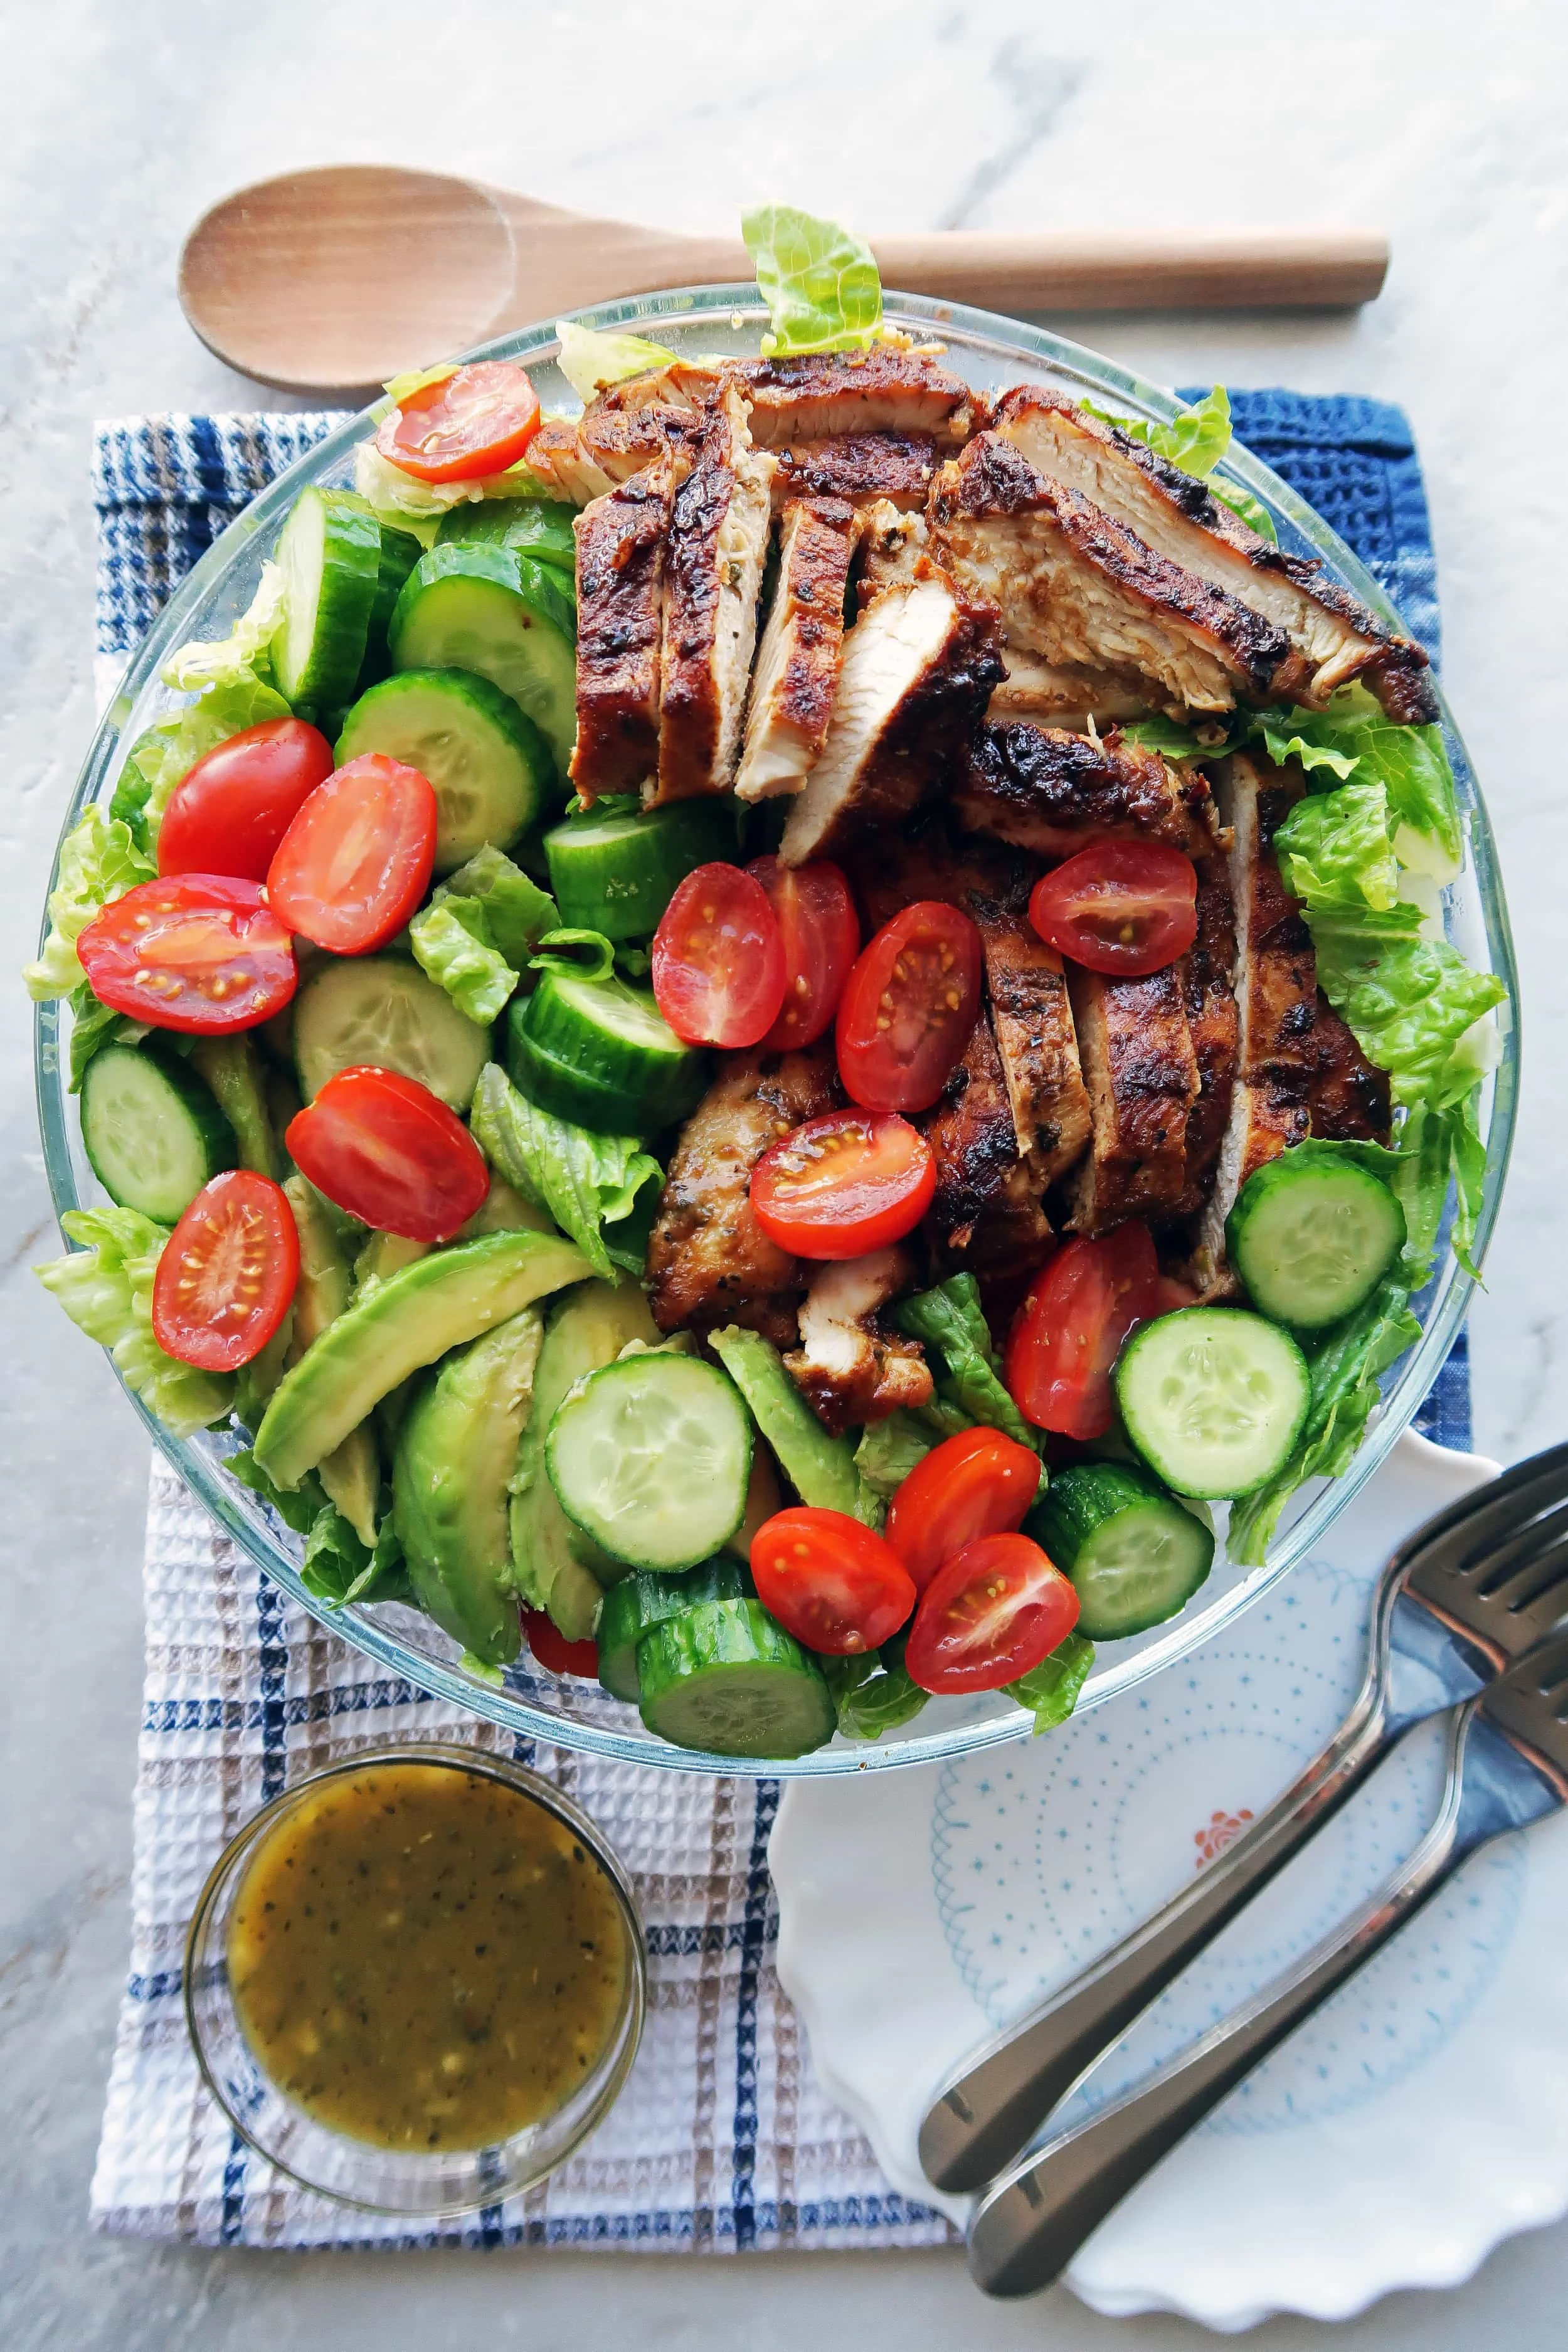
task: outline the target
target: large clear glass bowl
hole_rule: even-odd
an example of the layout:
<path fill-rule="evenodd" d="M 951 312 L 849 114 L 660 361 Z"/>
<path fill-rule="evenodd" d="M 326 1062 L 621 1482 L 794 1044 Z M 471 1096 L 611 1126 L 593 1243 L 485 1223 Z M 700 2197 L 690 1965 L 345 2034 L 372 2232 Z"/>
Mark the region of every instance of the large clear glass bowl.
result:
<path fill-rule="evenodd" d="M 871 1745 L 841 1741 L 795 1760 L 750 1762 L 676 1748 L 646 1733 L 635 1711 L 583 1680 L 548 1676 L 524 1657 L 494 1686 L 461 1665 L 457 1645 L 415 1611 L 391 1603 L 327 1611 L 301 1585 L 299 1540 L 221 1467 L 233 1441 L 209 1434 L 177 1442 L 143 1412 L 151 1434 L 188 1486 L 255 1561 L 308 1611 L 395 1673 L 514 1731 L 636 1763 L 756 1776 L 819 1776 L 925 1762 L 1025 1737 L 1030 1719 L 1004 1697 L 933 1701 L 906 1731 Z M 1221 1559 L 1194 1604 L 1165 1626 L 1135 1640 L 1104 1646 L 1079 1704 L 1089 1708 L 1157 1673 L 1226 1626 L 1312 1549 L 1413 1418 L 1460 1329 L 1472 1285 L 1450 1257 L 1418 1303 L 1423 1336 L 1385 1378 L 1384 1405 L 1348 1475 L 1309 1494 L 1258 1569 L 1240 1571 Z M 140 731 L 176 699 L 157 682 L 160 665 L 179 642 L 223 635 L 248 602 L 289 509 L 307 482 L 348 483 L 363 415 L 346 423 L 278 479 L 221 535 L 182 586 L 133 659 L 89 751 L 63 823 L 67 831 L 88 803 L 110 798 L 125 751 Z M 1170 419 L 1179 406 L 1173 397 L 1079 345 L 1001 317 L 913 296 L 889 297 L 889 321 L 946 346 L 947 362 L 980 389 L 1038 381 L 1148 420 Z M 767 321 L 753 286 L 694 289 L 601 306 L 582 315 L 586 323 L 640 332 L 680 352 L 755 353 Z M 1462 743 L 1444 709 L 1468 840 L 1465 871 L 1445 896 L 1447 933 L 1473 961 L 1501 975 L 1518 1006 L 1511 944 L 1490 829 Z M 47 1166 L 58 1213 L 98 1198 L 61 1066 L 61 1010 L 49 1003 L 37 1011 L 36 1073 Z M 1286 548 L 1320 557 L 1373 610 L 1397 623 L 1386 594 L 1344 544 L 1283 481 L 1237 446 L 1223 469 L 1268 506 Z M 1497 1216 L 1513 1125 L 1520 1046 L 1516 1016 L 1505 1008 L 1501 1061 L 1485 1090 L 1486 1180 L 1477 1252 L 1483 1253 Z M 484 355 L 526 362 L 547 409 L 578 404 L 557 367 L 553 329 L 542 325 L 487 345 Z"/>

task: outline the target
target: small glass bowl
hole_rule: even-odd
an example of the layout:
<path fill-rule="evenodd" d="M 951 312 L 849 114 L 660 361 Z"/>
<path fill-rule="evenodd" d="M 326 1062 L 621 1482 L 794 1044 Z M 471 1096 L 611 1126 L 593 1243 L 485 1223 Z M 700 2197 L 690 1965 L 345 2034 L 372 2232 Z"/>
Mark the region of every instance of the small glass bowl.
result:
<path fill-rule="evenodd" d="M 625 2084 L 640 2043 L 646 2008 L 646 1942 L 634 1893 L 619 1861 L 592 1821 L 549 1783 L 510 1759 L 454 1743 L 385 1742 L 360 1749 L 295 1783 L 257 1813 L 226 1847 L 205 1881 L 186 1935 L 184 1979 L 187 2028 L 205 2082 L 237 2134 L 272 2166 L 300 2186 L 350 2207 L 414 2221 L 448 2220 L 528 2189 L 561 2166 L 604 2118 Z M 385 1763 L 470 1772 L 496 1780 L 535 1802 L 570 1830 L 592 1855 L 614 1893 L 625 1933 L 627 1960 L 622 2005 L 603 2056 L 563 2107 L 499 2143 L 472 2149 L 415 2152 L 383 2148 L 328 2126 L 279 2091 L 257 2063 L 238 2023 L 227 1967 L 228 1927 L 247 1867 L 264 1839 L 324 1782 Z"/>

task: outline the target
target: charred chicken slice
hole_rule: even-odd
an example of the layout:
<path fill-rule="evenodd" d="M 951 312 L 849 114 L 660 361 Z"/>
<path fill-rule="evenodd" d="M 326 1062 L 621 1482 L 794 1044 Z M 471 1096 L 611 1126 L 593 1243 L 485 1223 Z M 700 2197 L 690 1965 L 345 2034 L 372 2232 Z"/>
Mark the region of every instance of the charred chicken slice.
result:
<path fill-rule="evenodd" d="M 1041 1192 L 1075 1162 L 1090 1135 L 1090 1112 L 1062 959 L 1036 934 L 1026 919 L 1027 880 L 1005 900 L 971 886 L 962 900 L 981 931 L 992 1022 L 1019 1149 L 1034 1183 Z"/>
<path fill-rule="evenodd" d="M 1201 1085 L 1177 965 L 1146 976 L 1113 978 L 1076 966 L 1069 967 L 1069 992 L 1092 1119 L 1090 1150 L 1073 1181 L 1071 1225 L 1079 1234 L 1100 1234 L 1134 1216 L 1170 1217 L 1181 1199 L 1184 1181 L 1186 1125 Z"/>
<path fill-rule="evenodd" d="M 1321 564 L 1288 554 L 1258 534 L 1201 481 L 1064 396 L 1027 385 L 1005 393 L 994 410 L 994 427 L 1042 473 L 1081 495 L 1130 529 L 1155 553 L 1236 598 L 1287 635 L 1306 668 L 1295 698 L 1316 708 L 1338 687 L 1362 674 L 1396 720 L 1426 719 L 1436 716 L 1425 652 L 1410 640 L 1394 635 L 1346 591 L 1323 577 Z"/>
<path fill-rule="evenodd" d="M 844 604 L 856 532 L 855 510 L 845 501 L 795 499 L 784 509 L 773 601 L 762 636 L 747 711 L 744 747 L 734 789 L 746 802 L 800 792 L 826 741 L 837 684 L 844 634 Z"/>
<path fill-rule="evenodd" d="M 795 498 L 838 498 L 858 505 L 882 499 L 900 509 L 923 509 L 938 461 L 935 440 L 930 434 L 859 433 L 788 443 L 777 448 L 773 494 L 775 513 Z"/>
<path fill-rule="evenodd" d="M 1022 721 L 1083 733 L 1111 728 L 1116 722 L 1145 717 L 1157 707 L 1158 697 L 1143 679 L 1070 664 L 1053 664 L 1026 650 L 1009 646 L 1004 653 L 1005 677 L 993 694 L 986 716 L 993 726 Z"/>
<path fill-rule="evenodd" d="M 763 1331 L 781 1346 L 793 1345 L 796 1336 L 795 1301 L 805 1279 L 798 1260 L 767 1238 L 752 1214 L 749 1189 L 752 1171 L 764 1151 L 801 1124 L 837 1107 L 840 1099 L 831 1043 L 806 1052 L 732 1056 L 681 1131 L 651 1234 L 647 1255 L 647 1284 L 652 1315 L 661 1329 L 706 1328 L 734 1321 Z"/>
<path fill-rule="evenodd" d="M 1078 491 L 1038 472 L 1013 443 L 995 432 L 984 432 L 938 471 L 929 509 L 937 551 L 960 578 L 995 600 L 1002 610 L 1008 641 L 1051 661 L 1140 675 L 1153 681 L 1173 707 L 1201 711 L 1227 711 L 1238 701 L 1290 700 L 1308 672 L 1284 632 L 1231 595 L 1158 554 L 1131 530 Z"/>
<path fill-rule="evenodd" d="M 1185 1137 L 1185 1188 L 1178 1211 L 1184 1215 L 1196 1214 L 1204 1205 L 1230 1113 L 1238 1053 L 1238 1013 L 1234 989 L 1237 942 L 1230 882 L 1224 865 L 1215 858 L 1198 866 L 1197 933 L 1181 968 L 1181 984 L 1199 1081 L 1199 1092 L 1189 1111 Z"/>
<path fill-rule="evenodd" d="M 592 500 L 575 520 L 578 635 L 576 685 L 577 735 L 569 772 L 583 800 L 639 789 L 658 761 L 666 542 L 676 488 L 676 461 L 668 449 L 643 474 Z"/>
<path fill-rule="evenodd" d="M 818 1419 L 832 1433 L 882 1418 L 899 1407 L 916 1407 L 931 1402 L 934 1384 L 921 1347 L 883 1322 L 881 1311 L 914 1284 L 914 1266 L 903 1250 L 892 1246 L 856 1259 L 819 1265 L 812 1271 L 799 1315 L 800 1348 L 784 1357 L 784 1365 Z"/>
<path fill-rule="evenodd" d="M 755 639 L 762 571 L 771 525 L 770 489 L 773 460 L 752 449 L 739 389 L 726 381 L 707 417 L 691 467 L 677 489 L 671 512 L 666 563 L 658 765 L 656 784 L 645 796 L 650 805 L 728 790 L 733 779 Z"/>
<path fill-rule="evenodd" d="M 1316 1065 L 1310 1093 L 1310 1134 L 1324 1140 L 1388 1142 L 1391 1129 L 1390 1078 L 1368 1063 L 1352 1033 L 1319 990 L 1315 1024 Z"/>
<path fill-rule="evenodd" d="M 976 422 L 976 399 L 969 386 L 930 357 L 885 345 L 859 352 L 779 358 L 750 363 L 745 370 L 753 437 L 761 447 L 778 450 L 831 437 L 879 433 L 928 436 L 943 449 L 961 446 Z"/>
<path fill-rule="evenodd" d="M 1196 769 L 1172 765 L 1143 746 L 1019 723 L 982 727 L 973 741 L 953 793 L 953 810 L 962 824 L 1053 860 L 1064 859 L 1094 842 L 1110 838 L 1144 839 L 1165 843 L 1196 859 L 1216 848 L 1214 803 L 1206 781 Z"/>
<path fill-rule="evenodd" d="M 1040 1202 L 1044 1186 L 1020 1159 L 1013 1112 L 989 1016 L 983 1011 L 940 1105 L 921 1122 L 937 1166 L 937 1189 L 925 1223 L 942 1265 L 973 1272 L 984 1283 L 1011 1281 L 1032 1271 L 1050 1252 L 1054 1234 Z"/>

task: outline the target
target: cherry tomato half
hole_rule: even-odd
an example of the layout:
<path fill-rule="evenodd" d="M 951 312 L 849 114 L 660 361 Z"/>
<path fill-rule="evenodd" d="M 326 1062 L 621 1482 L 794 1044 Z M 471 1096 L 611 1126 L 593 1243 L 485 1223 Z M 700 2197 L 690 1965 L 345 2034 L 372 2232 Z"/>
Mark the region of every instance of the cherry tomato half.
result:
<path fill-rule="evenodd" d="M 294 995 L 298 975 L 291 938 L 254 882 L 205 873 L 155 879 L 136 887 L 103 908 L 77 940 L 78 954 L 98 999 L 134 1020 L 184 1034 L 227 1032 L 256 1026 L 284 1008 Z"/>
<path fill-rule="evenodd" d="M 268 898 L 283 922 L 323 949 L 344 956 L 372 951 L 397 933 L 416 908 L 430 882 L 436 847 L 437 804 L 433 788 L 423 773 L 380 752 L 354 758 L 315 789 L 298 810 L 274 856 L 267 877 Z"/>
<path fill-rule="evenodd" d="M 332 772 L 334 754 L 325 736 L 301 719 L 288 718 L 267 721 L 237 734 L 195 762 L 174 791 L 163 817 L 156 840 L 160 876 L 207 871 L 265 883 L 273 856 L 302 803 Z"/>
<path fill-rule="evenodd" d="M 839 866 L 824 860 L 795 868 L 784 867 L 775 856 L 753 860 L 746 868 L 765 891 L 781 931 L 786 974 L 783 1010 L 762 1043 L 772 1050 L 783 1051 L 809 1046 L 831 1026 L 847 977 L 859 947 L 859 925 L 847 882 Z"/>
<path fill-rule="evenodd" d="M 750 1195 L 753 1214 L 767 1237 L 795 1255 L 816 1260 L 846 1260 L 885 1246 L 910 1233 L 931 1203 L 936 1186 L 936 1160 L 923 1135 L 898 1115 L 845 1110 L 807 1121 L 764 1153 L 752 1171 Z"/>
<path fill-rule="evenodd" d="M 878 1647 L 904 1624 L 915 1604 L 915 1588 L 905 1566 L 885 1539 L 847 1515 L 824 1507 L 799 1507 L 784 1510 L 766 1521 L 752 1540 L 750 1564 L 759 1597 L 769 1612 L 805 1646 L 828 1655 L 855 1655 Z"/>
<path fill-rule="evenodd" d="M 915 903 L 882 928 L 858 958 L 846 982 L 837 1012 L 837 1044 L 840 1077 L 852 1100 L 871 1110 L 917 1111 L 932 1107 L 963 1055 L 977 1019 L 981 992 L 982 944 L 976 926 L 963 910 L 932 899 Z"/>
<path fill-rule="evenodd" d="M 374 1066 L 355 1066 L 336 1073 L 289 1125 L 285 1139 L 289 1153 L 306 1178 L 338 1206 L 376 1230 L 430 1244 L 448 1241 L 483 1202 L 489 1192 L 489 1173 L 479 1149 L 457 1116 L 424 1086 L 402 1075 Z"/>
<path fill-rule="evenodd" d="M 1138 976 L 1159 971 L 1187 951 L 1196 936 L 1196 873 L 1190 858 L 1164 845 L 1111 840 L 1084 849 L 1045 876 L 1036 886 L 1029 903 L 1029 920 L 1039 937 L 1068 959 L 1101 973 Z"/>
<path fill-rule="evenodd" d="M 1034 1425 L 1081 1440 L 1102 1436 L 1115 1416 L 1110 1376 L 1121 1347 L 1133 1326 L 1164 1310 L 1154 1246 L 1146 1225 L 1132 1222 L 1099 1239 L 1074 1238 L 1051 1259 L 1035 1279 L 1016 1318 L 1005 1351 L 1005 1381 L 1025 1419 Z"/>
<path fill-rule="evenodd" d="M 593 1640 L 572 1641 L 563 1634 L 545 1612 L 524 1607 L 521 1612 L 523 1634 L 533 1658 L 549 1673 L 596 1680 L 599 1672 L 596 1643 Z"/>
<path fill-rule="evenodd" d="M 886 1538 L 906 1565 L 919 1592 L 923 1592 L 945 1561 L 981 1536 L 1017 1530 L 1037 1494 L 1041 1467 L 1039 1458 L 1027 1447 L 994 1428 L 979 1427 L 945 1439 L 917 1465 L 894 1494 L 887 1517 Z"/>
<path fill-rule="evenodd" d="M 1006 1532 L 984 1536 L 961 1549 L 940 1570 L 921 1598 L 906 1646 L 905 1664 L 914 1683 L 933 1694 L 954 1695 L 1001 1688 L 1037 1667 L 1071 1631 L 1079 1614 L 1079 1593 L 1039 1546 L 1022 1534 Z"/>
<path fill-rule="evenodd" d="M 297 1230 L 288 1200 L 279 1185 L 261 1174 L 236 1169 L 211 1178 L 183 1213 L 158 1259 L 152 1297 L 152 1326 L 160 1348 L 181 1361 L 212 1371 L 233 1371 L 256 1358 L 277 1333 L 293 1299 L 300 1263 Z"/>
<path fill-rule="evenodd" d="M 653 942 L 651 981 L 656 1002 L 667 1023 L 684 1042 L 737 1048 L 759 1045 L 777 1020 L 785 992 L 785 954 L 778 923 L 761 883 L 738 866 L 717 861 L 698 867 L 679 885 L 659 922 Z"/>
<path fill-rule="evenodd" d="M 435 482 L 473 478 L 502 471 L 521 459 L 540 424 L 540 402 L 526 371 L 509 362 L 479 362 L 458 367 L 452 374 L 411 394 L 381 423 L 376 435 L 376 449 L 385 458 L 416 478 Z"/>

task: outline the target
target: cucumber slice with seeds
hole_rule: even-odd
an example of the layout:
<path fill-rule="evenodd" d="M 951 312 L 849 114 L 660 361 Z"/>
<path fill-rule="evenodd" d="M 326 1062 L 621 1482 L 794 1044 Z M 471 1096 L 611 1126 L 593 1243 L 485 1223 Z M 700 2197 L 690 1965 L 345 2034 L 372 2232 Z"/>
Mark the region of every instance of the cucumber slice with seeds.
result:
<path fill-rule="evenodd" d="M 632 1566 L 668 1573 L 696 1566 L 726 1544 L 744 1516 L 752 1454 L 752 1425 L 738 1392 L 723 1371 L 696 1357 L 648 1350 L 614 1361 L 580 1381 L 556 1410 L 545 1442 L 545 1462 L 552 1486 L 565 1514 L 607 1552 Z"/>
<path fill-rule="evenodd" d="M 1113 1378 L 1126 1434 L 1152 1469 L 1178 1494 L 1201 1498 L 1236 1498 L 1265 1484 L 1288 1460 L 1310 1407 L 1310 1378 L 1306 1360 L 1290 1334 L 1257 1314 L 1238 1308 L 1192 1307 L 1167 1314 L 1137 1328 L 1121 1353 Z"/>
<path fill-rule="evenodd" d="M 649 1730 L 676 1745 L 724 1756 L 787 1759 L 826 1745 L 836 1730 L 836 1714 L 824 1677 L 811 1656 L 752 1599 L 701 1603 L 654 1626 L 638 1643 L 637 1656 L 642 1720 Z"/>
<path fill-rule="evenodd" d="M 563 924 L 595 929 L 614 941 L 651 937 L 680 881 L 699 866 L 714 861 L 733 861 L 737 855 L 736 805 L 732 799 L 678 802 L 644 813 L 631 798 L 616 796 L 567 819 L 542 836 L 552 890 Z"/>
<path fill-rule="evenodd" d="M 455 1110 L 466 1110 L 489 1055 L 490 1032 L 461 1013 L 449 997 L 415 964 L 384 956 L 328 960 L 300 989 L 294 1006 L 293 1051 L 301 1090 L 309 1102 L 339 1069 L 364 1065 L 380 1066 L 418 1081 Z"/>
<path fill-rule="evenodd" d="M 402 671 L 373 687 L 349 710 L 334 752 L 339 766 L 366 752 L 383 752 L 427 776 L 438 803 L 435 872 L 447 875 L 489 844 L 504 850 L 535 822 L 554 786 L 554 760 L 539 730 L 512 700 L 488 678 L 449 668 Z"/>
<path fill-rule="evenodd" d="M 82 1141 L 93 1171 L 115 1202 L 172 1226 L 212 1176 L 239 1164 L 236 1133 L 208 1087 L 175 1055 L 154 1047 L 112 1045 L 100 1048 L 87 1066 L 80 1092 Z"/>
<path fill-rule="evenodd" d="M 636 1705 L 640 1696 L 636 1654 L 639 1642 L 653 1626 L 706 1601 L 743 1598 L 752 1592 L 747 1571 L 738 1559 L 722 1556 L 676 1576 L 635 1572 L 606 1592 L 599 1612 L 597 1636 L 600 1685 L 614 1696 Z"/>
<path fill-rule="evenodd" d="M 1355 1162 L 1308 1146 L 1300 1153 L 1289 1150 L 1258 1170 L 1243 1187 L 1226 1223 L 1226 1255 L 1261 1313 L 1300 1329 L 1321 1329 L 1349 1315 L 1368 1297 L 1399 1255 L 1406 1236 L 1405 1213 L 1388 1184 Z"/>
<path fill-rule="evenodd" d="M 380 572 L 381 532 L 376 519 L 341 495 L 311 487 L 302 492 L 284 525 L 275 554 L 286 583 L 283 619 L 270 645 L 279 689 L 292 706 L 320 712 L 349 702 L 364 658 Z"/>
<path fill-rule="evenodd" d="M 615 975 L 594 981 L 549 969 L 528 998 L 514 1001 L 508 1013 L 508 1060 L 510 1076 L 522 1091 L 544 1108 L 597 1131 L 622 1135 L 652 1133 L 687 1116 L 700 1097 L 707 1069 L 706 1055 L 680 1041 L 662 1018 L 650 991 L 635 987 Z"/>
<path fill-rule="evenodd" d="M 1175 1615 L 1204 1582 L 1211 1570 L 1215 1549 L 1213 1531 L 1145 1474 L 1113 1463 L 1073 1465 L 1054 1475 L 1048 1490 L 1025 1520 L 1025 1529 L 1072 1580 L 1081 1602 L 1077 1631 L 1096 1643 L 1128 1638 Z"/>
<path fill-rule="evenodd" d="M 415 567 L 399 597 L 389 635 L 394 670 L 457 668 L 485 677 L 509 695 L 542 733 L 561 775 L 565 773 L 575 736 L 576 633 L 574 607 L 551 568 L 494 543 L 458 541 L 435 546 Z"/>

